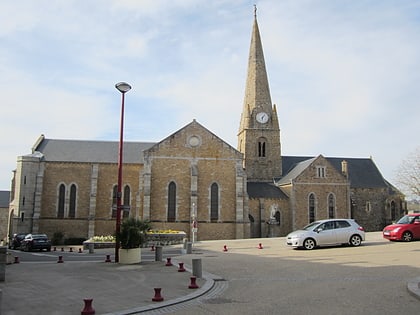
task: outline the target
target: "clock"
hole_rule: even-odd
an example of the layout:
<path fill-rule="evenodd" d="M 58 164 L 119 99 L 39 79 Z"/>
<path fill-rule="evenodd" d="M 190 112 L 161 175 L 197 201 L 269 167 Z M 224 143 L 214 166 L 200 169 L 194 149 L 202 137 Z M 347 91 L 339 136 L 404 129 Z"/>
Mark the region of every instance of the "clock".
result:
<path fill-rule="evenodd" d="M 256 119 L 258 122 L 263 124 L 267 122 L 269 118 L 269 115 L 267 113 L 263 112 L 259 112 L 256 116 Z"/>

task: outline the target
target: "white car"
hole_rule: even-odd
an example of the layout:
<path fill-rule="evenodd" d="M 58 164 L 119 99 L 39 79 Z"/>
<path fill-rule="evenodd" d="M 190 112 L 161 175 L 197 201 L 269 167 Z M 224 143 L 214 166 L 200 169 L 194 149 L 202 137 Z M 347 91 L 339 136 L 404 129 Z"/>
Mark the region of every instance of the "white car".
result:
<path fill-rule="evenodd" d="M 287 235 L 286 241 L 287 245 L 297 248 L 303 247 L 305 249 L 310 250 L 320 246 L 331 246 L 335 245 L 348 244 L 352 246 L 360 246 L 365 239 L 365 233 L 363 228 L 352 219 L 329 219 L 325 220 L 320 220 L 312 223 L 300 230 L 295 231 Z"/>

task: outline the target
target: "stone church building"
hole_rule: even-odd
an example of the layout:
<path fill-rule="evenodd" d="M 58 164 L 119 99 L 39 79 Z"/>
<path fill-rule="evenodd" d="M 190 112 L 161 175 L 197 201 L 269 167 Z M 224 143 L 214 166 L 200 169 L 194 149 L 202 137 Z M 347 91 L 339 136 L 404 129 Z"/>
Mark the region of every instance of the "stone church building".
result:
<path fill-rule="evenodd" d="M 244 100 L 241 115 L 236 149 L 195 120 L 184 126 L 159 142 L 124 142 L 122 195 L 123 217 L 134 217 L 150 221 L 153 228 L 182 230 L 190 235 L 192 222 L 197 221 L 197 240 L 282 236 L 315 220 L 329 218 L 354 218 L 368 231 L 380 230 L 387 224 L 399 217 L 405 210 L 404 196 L 383 177 L 371 158 L 362 158 L 311 156 L 282 156 L 279 122 L 276 107 L 272 103 L 258 24 L 254 15 Z M 17 157 L 17 167 L 13 175 L 9 212 L 8 235 L 20 232 L 46 233 L 51 238 L 55 232 L 62 232 L 66 238 L 78 237 L 87 238 L 97 235 L 109 235 L 115 233 L 118 142 L 48 139 L 42 134 L 32 148 L 32 153 Z"/>

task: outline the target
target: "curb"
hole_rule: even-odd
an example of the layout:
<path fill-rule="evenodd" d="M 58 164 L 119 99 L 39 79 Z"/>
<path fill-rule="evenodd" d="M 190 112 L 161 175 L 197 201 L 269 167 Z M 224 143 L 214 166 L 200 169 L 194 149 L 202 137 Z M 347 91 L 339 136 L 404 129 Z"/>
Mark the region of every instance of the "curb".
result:
<path fill-rule="evenodd" d="M 122 315 L 137 314 L 157 310 L 186 302 L 197 298 L 205 294 L 211 290 L 214 286 L 217 280 L 221 279 L 221 277 L 208 273 L 203 271 L 203 278 L 205 282 L 200 288 L 187 295 L 167 301 L 159 302 L 159 304 L 151 304 L 144 306 L 110 313 L 102 314 L 105 315 Z M 188 272 L 192 273 L 192 269 L 188 267 L 184 267 Z M 174 263 L 178 263 L 175 259 Z"/>
<path fill-rule="evenodd" d="M 417 277 L 407 283 L 407 289 L 411 295 L 420 300 L 420 277 Z"/>

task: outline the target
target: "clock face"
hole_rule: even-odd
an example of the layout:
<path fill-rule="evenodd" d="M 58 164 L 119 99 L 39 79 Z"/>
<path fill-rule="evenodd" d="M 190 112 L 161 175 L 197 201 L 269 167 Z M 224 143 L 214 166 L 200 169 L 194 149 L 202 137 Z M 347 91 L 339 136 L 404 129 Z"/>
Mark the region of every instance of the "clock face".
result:
<path fill-rule="evenodd" d="M 256 116 L 257 121 L 260 123 L 266 123 L 268 121 L 269 117 L 269 115 L 267 113 L 263 112 L 259 112 Z"/>

